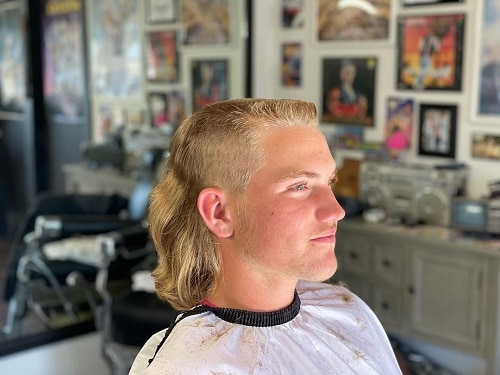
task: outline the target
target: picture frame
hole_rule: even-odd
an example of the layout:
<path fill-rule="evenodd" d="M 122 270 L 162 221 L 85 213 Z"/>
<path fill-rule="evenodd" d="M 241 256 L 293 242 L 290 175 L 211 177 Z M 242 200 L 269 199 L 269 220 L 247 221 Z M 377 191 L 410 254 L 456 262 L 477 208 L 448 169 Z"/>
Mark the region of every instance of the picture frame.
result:
<path fill-rule="evenodd" d="M 281 45 L 282 56 L 281 75 L 281 82 L 282 86 L 287 87 L 297 87 L 301 86 L 302 82 L 302 43 L 298 42 L 286 42 Z"/>
<path fill-rule="evenodd" d="M 143 37 L 137 26 L 141 21 L 141 14 L 138 0 L 127 0 L 127 7 L 121 12 L 114 11 L 123 7 L 123 2 L 119 0 L 92 0 L 89 21 L 90 29 L 90 65 L 96 69 L 91 69 L 92 94 L 98 99 L 113 99 L 122 98 L 140 100 L 143 94 L 141 89 L 143 78 L 143 60 L 141 56 Z M 117 18 L 102 17 L 103 14 L 116 14 Z"/>
<path fill-rule="evenodd" d="M 368 41 L 381 40 L 389 40 L 390 36 L 391 14 L 391 0 L 364 0 L 362 5 L 356 7 L 356 12 L 352 12 L 352 7 L 346 6 L 341 6 L 339 1 L 323 0 L 319 0 L 317 11 L 317 39 L 320 41 L 331 41 L 364 40 Z"/>
<path fill-rule="evenodd" d="M 465 0 L 401 0 L 402 5 L 405 7 L 418 6 L 427 5 L 448 4 L 454 4 L 465 3 Z"/>
<path fill-rule="evenodd" d="M 369 127 L 374 127 L 375 104 L 376 72 L 378 59 L 374 56 L 363 57 L 325 58 L 322 63 L 323 76 L 322 80 L 323 84 L 322 93 L 323 102 L 322 109 L 322 121 L 326 123 L 332 123 L 344 125 L 355 125 Z"/>
<path fill-rule="evenodd" d="M 229 99 L 229 64 L 227 59 L 196 59 L 191 61 L 191 79 L 192 85 L 191 89 L 192 95 L 192 110 L 193 112 L 208 104 L 211 104 L 220 101 Z"/>
<path fill-rule="evenodd" d="M 83 125 L 85 121 L 86 92 L 85 61 L 84 57 L 83 12 L 83 6 L 81 0 L 73 2 L 74 6 L 67 9 L 48 6 L 50 0 L 45 0 L 42 14 L 43 46 L 43 90 L 46 115 L 55 123 L 69 125 Z"/>
<path fill-rule="evenodd" d="M 201 2 L 196 0 L 183 0 L 181 7 L 182 19 L 183 41 L 184 45 L 214 45 L 229 44 L 231 40 L 231 25 L 230 18 L 232 1 L 226 0 L 214 0 Z"/>
<path fill-rule="evenodd" d="M 500 134 L 494 134 L 478 132 L 473 132 L 471 139 L 471 156 L 475 158 L 493 160 L 500 160 Z"/>
<path fill-rule="evenodd" d="M 24 110 L 27 93 L 27 85 L 26 48 L 26 38 L 24 25 L 25 21 L 25 17 L 19 4 L 11 2 L 11 3 L 0 4 L 0 117 L 10 118 L 16 120 L 21 119 Z"/>
<path fill-rule="evenodd" d="M 281 7 L 282 11 L 281 24 L 282 28 L 289 29 L 293 29 L 302 28 L 304 25 L 305 18 L 304 14 L 305 0 L 281 0 Z"/>
<path fill-rule="evenodd" d="M 397 71 L 397 89 L 422 91 L 431 90 L 460 91 L 462 84 L 462 71 L 464 36 L 466 17 L 464 13 L 457 13 L 453 14 L 427 15 L 411 15 L 399 16 L 397 34 L 398 42 Z"/>
<path fill-rule="evenodd" d="M 393 157 L 397 157 L 402 152 L 411 148 L 413 142 L 414 102 L 413 98 L 389 97 L 387 99 L 387 107 L 384 143 L 386 148 Z"/>
<path fill-rule="evenodd" d="M 478 20 L 477 22 L 479 29 L 477 33 L 474 67 L 473 71 L 474 79 L 471 108 L 472 110 L 472 119 L 480 121 L 483 123 L 491 123 L 497 125 L 500 118 L 500 83 L 499 79 L 500 75 L 500 46 L 496 37 L 496 33 L 500 32 L 500 0 L 492 0 L 486 1 L 482 0 L 478 12 Z"/>
<path fill-rule="evenodd" d="M 175 23 L 178 19 L 178 0 L 146 0 L 146 17 L 147 23 L 151 24 L 170 23 Z"/>
<path fill-rule="evenodd" d="M 148 93 L 148 109 L 151 127 L 156 128 L 165 129 L 169 128 L 172 133 L 187 116 L 187 112 L 185 102 L 185 96 L 183 92 L 178 90 L 171 90 L 169 91 L 156 91 Z"/>
<path fill-rule="evenodd" d="M 457 105 L 453 104 L 439 104 L 421 103 L 419 110 L 419 137 L 418 154 L 423 155 L 450 158 L 455 158 L 456 148 L 457 118 Z"/>
<path fill-rule="evenodd" d="M 145 34 L 145 61 L 146 77 L 149 82 L 165 82 L 172 83 L 179 82 L 180 73 L 179 68 L 179 56 L 177 46 L 177 32 L 173 30 L 163 31 L 150 31 Z"/>

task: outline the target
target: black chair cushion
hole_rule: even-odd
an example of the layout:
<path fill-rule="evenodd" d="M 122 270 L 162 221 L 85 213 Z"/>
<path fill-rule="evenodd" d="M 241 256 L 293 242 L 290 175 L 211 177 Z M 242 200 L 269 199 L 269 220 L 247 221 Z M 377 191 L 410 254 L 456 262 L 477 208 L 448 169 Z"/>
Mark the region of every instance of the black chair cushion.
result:
<path fill-rule="evenodd" d="M 168 303 L 159 299 L 156 294 L 142 291 L 130 291 L 115 299 L 111 311 L 114 328 L 114 341 L 126 345 L 139 346 L 143 346 L 148 339 L 155 333 L 170 326 L 177 316 L 179 312 L 171 307 Z"/>

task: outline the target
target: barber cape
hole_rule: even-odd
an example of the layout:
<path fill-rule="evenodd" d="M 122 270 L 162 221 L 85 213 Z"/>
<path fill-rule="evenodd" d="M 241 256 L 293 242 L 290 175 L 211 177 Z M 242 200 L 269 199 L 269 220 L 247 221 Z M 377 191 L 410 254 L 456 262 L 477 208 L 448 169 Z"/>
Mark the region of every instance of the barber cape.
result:
<path fill-rule="evenodd" d="M 294 301 L 289 307 L 278 311 L 261 313 L 200 305 L 180 315 L 171 327 L 156 334 L 146 343 L 136 358 L 129 374 L 301 374 L 354 374 L 359 375 L 380 374 L 387 375 L 402 374 L 387 336 L 376 316 L 362 300 L 342 286 L 301 281 L 297 286 Z"/>

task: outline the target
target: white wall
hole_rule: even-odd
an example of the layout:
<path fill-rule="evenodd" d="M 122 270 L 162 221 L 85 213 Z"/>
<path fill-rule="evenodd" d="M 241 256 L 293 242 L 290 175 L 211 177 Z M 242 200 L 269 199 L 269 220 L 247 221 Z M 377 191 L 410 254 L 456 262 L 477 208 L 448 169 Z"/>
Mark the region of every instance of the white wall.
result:
<path fill-rule="evenodd" d="M 429 5 L 422 7 L 403 7 L 400 0 L 392 0 L 391 36 L 389 41 L 317 42 L 316 35 L 317 0 L 304 0 L 306 15 L 305 26 L 301 29 L 281 29 L 281 1 L 254 0 L 253 51 L 253 96 L 268 98 L 292 98 L 308 100 L 314 102 L 320 112 L 322 107 L 322 59 L 326 57 L 363 57 L 378 56 L 375 104 L 375 127 L 365 129 L 365 140 L 375 142 L 383 141 L 386 113 L 386 100 L 388 96 L 413 97 L 415 102 L 414 139 L 412 148 L 405 156 L 405 160 L 426 163 L 440 163 L 452 161 L 448 159 L 417 156 L 418 104 L 422 102 L 429 103 L 449 103 L 458 105 L 458 119 L 456 160 L 467 164 L 470 168 L 470 174 L 468 192 L 471 197 L 478 197 L 487 193 L 487 183 L 492 180 L 500 179 L 500 161 L 490 161 L 471 157 L 471 132 L 493 133 L 500 136 L 500 121 L 475 120 L 473 104 L 477 102 L 477 71 L 480 39 L 480 22 L 482 14 L 482 0 L 468 0 L 460 4 Z M 396 41 L 396 23 L 398 15 L 444 14 L 442 13 L 465 13 L 466 17 L 462 86 L 462 90 L 458 92 L 430 91 L 396 91 L 397 52 Z M 303 43 L 303 61 L 302 65 L 303 83 L 300 88 L 290 88 L 282 87 L 280 82 L 281 44 L 285 41 L 297 41 Z M 330 124 L 321 126 L 326 134 L 333 133 L 336 126 Z M 338 165 L 342 165 L 343 154 L 334 154 Z M 355 153 L 354 157 L 363 157 Z"/>
<path fill-rule="evenodd" d="M 110 371 L 101 354 L 100 333 L 94 332 L 69 339 L 58 341 L 54 343 L 40 346 L 36 348 L 5 356 L 0 358 L 0 374 L 60 375 L 109 375 Z"/>

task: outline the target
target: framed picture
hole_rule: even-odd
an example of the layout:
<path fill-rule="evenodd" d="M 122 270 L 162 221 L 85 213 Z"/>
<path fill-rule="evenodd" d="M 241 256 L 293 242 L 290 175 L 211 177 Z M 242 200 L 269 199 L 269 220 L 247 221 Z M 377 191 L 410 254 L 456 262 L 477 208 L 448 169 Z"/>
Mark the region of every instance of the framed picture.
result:
<path fill-rule="evenodd" d="M 480 133 L 472 133 L 472 144 L 471 151 L 472 157 L 477 158 L 495 160 L 500 160 L 500 135 Z"/>
<path fill-rule="evenodd" d="M 371 127 L 374 126 L 374 100 L 377 60 L 377 57 L 357 57 L 355 58 L 328 58 L 323 60 L 323 90 L 322 94 L 323 100 L 323 110 L 322 121 L 328 123 L 359 125 Z"/>
<path fill-rule="evenodd" d="M 334 151 L 338 149 L 359 149 L 361 144 L 363 140 L 364 132 L 364 128 L 355 126 L 347 126 L 343 127 L 338 127 L 335 132 L 334 141 Z"/>
<path fill-rule="evenodd" d="M 477 94 L 472 103 L 473 117 L 485 122 L 490 121 L 498 125 L 500 113 L 500 45 L 496 36 L 500 31 L 500 0 L 482 1 L 482 12 L 479 12 L 480 20 L 477 22 L 480 26 L 480 31 L 477 33 L 478 37 L 477 47 L 475 51 L 476 61 L 474 72 L 475 76 L 473 88 Z"/>
<path fill-rule="evenodd" d="M 393 157 L 397 157 L 402 152 L 409 149 L 412 144 L 413 125 L 414 113 L 414 101 L 410 98 L 403 98 L 389 97 L 387 100 L 387 115 L 385 127 L 385 147 Z"/>
<path fill-rule="evenodd" d="M 304 6 L 305 0 L 281 0 L 282 4 L 282 22 L 281 24 L 283 28 L 302 28 L 306 17 L 304 13 Z"/>
<path fill-rule="evenodd" d="M 178 0 L 146 0 L 146 16 L 147 22 L 151 24 L 160 23 L 172 23 L 177 20 L 178 8 Z"/>
<path fill-rule="evenodd" d="M 444 15 L 402 16 L 398 19 L 398 51 L 397 88 L 415 90 L 443 90 L 460 91 L 462 82 L 462 67 L 465 19 L 465 14 L 448 14 Z"/>
<path fill-rule="evenodd" d="M 361 40 L 389 40 L 389 32 L 392 0 L 367 0 L 356 2 L 358 4 L 349 6 L 343 1 L 319 0 L 317 19 L 317 33 L 319 41 Z"/>
<path fill-rule="evenodd" d="M 228 80 L 228 64 L 227 60 L 193 60 L 191 65 L 192 81 L 192 108 L 193 112 L 208 104 L 229 99 Z"/>
<path fill-rule="evenodd" d="M 230 4 L 229 0 L 212 0 L 208 1 L 190 0 L 182 0 L 182 6 L 183 38 L 184 44 L 189 45 L 199 45 L 228 44 L 230 41 L 230 31 L 231 27 L 230 18 Z"/>
<path fill-rule="evenodd" d="M 92 0 L 90 16 L 90 50 L 92 78 L 93 95 L 98 97 L 115 98 L 140 99 L 142 95 L 141 87 L 143 78 L 143 62 L 141 54 L 142 44 L 142 34 L 137 26 L 140 22 L 139 0 Z M 120 8 L 120 12 L 115 11 Z"/>
<path fill-rule="evenodd" d="M 43 89 L 46 114 L 53 122 L 68 125 L 83 125 L 85 120 L 86 87 L 83 26 L 83 7 L 81 1 L 74 1 L 75 6 L 66 8 L 54 6 L 55 2 L 51 0 L 44 0 L 43 27 Z M 59 0 L 58 4 L 64 3 Z"/>
<path fill-rule="evenodd" d="M 0 4 L 0 112 L 9 113 L 17 116 L 24 111 L 24 105 L 26 97 L 27 78 L 25 60 L 26 62 L 26 42 L 24 30 L 25 19 L 20 9 L 16 3 L 12 3 Z"/>
<path fill-rule="evenodd" d="M 177 47 L 177 33 L 174 31 L 154 31 L 146 34 L 145 39 L 145 47 L 146 51 L 145 55 L 146 63 L 146 77 L 149 81 L 156 82 L 179 82 L 179 61 Z"/>
<path fill-rule="evenodd" d="M 282 57 L 281 80 L 282 86 L 289 87 L 297 87 L 301 85 L 302 75 L 301 71 L 302 61 L 302 44 L 299 42 L 287 42 L 282 44 Z"/>
<path fill-rule="evenodd" d="M 403 5 L 406 7 L 409 6 L 427 5 L 440 4 L 444 4 L 463 3 L 466 1 L 464 0 L 401 0 Z"/>
<path fill-rule="evenodd" d="M 185 104 L 185 97 L 183 93 L 179 91 L 169 91 L 167 92 L 152 92 L 148 94 L 148 107 L 151 126 L 155 128 L 164 128 L 171 127 L 172 130 L 178 127 L 181 121 L 185 119 L 187 115 Z"/>
<path fill-rule="evenodd" d="M 457 125 L 457 106 L 445 104 L 420 104 L 419 137 L 419 155 L 425 155 L 450 158 L 455 158 L 455 152 Z"/>

